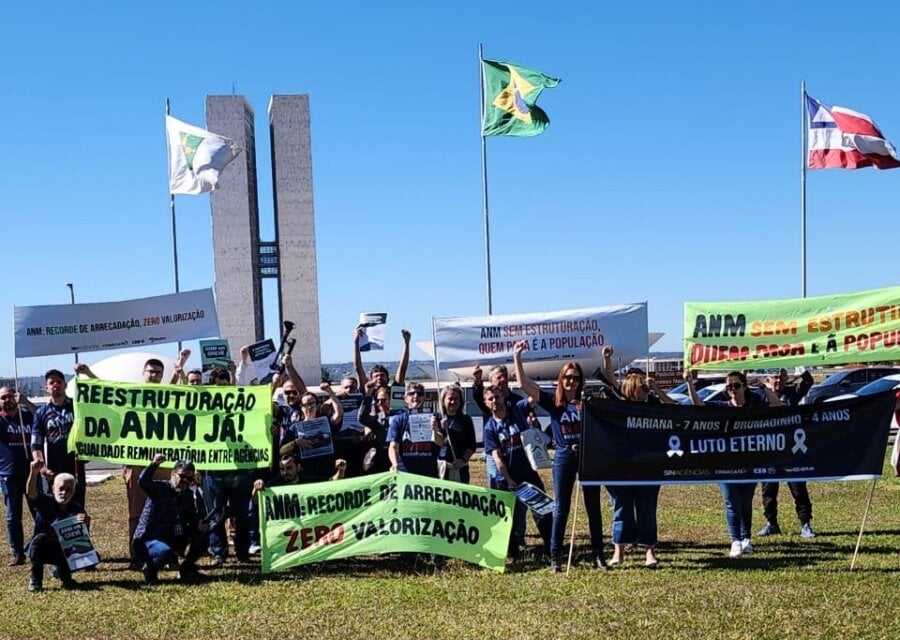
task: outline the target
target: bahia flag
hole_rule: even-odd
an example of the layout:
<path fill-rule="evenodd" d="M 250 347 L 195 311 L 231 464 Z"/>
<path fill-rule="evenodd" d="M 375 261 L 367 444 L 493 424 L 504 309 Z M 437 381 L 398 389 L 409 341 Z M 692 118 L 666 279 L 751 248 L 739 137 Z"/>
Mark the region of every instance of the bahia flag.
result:
<path fill-rule="evenodd" d="M 217 185 L 219 174 L 241 151 L 240 147 L 232 140 L 188 124 L 166 115 L 166 125 L 169 160 L 170 194 L 201 194 L 214 190 Z"/>
<path fill-rule="evenodd" d="M 538 135 L 549 125 L 549 119 L 544 111 L 535 104 L 543 89 L 556 87 L 561 81 L 529 68 L 508 63 L 483 59 L 482 64 L 485 100 L 482 130 L 482 136 L 517 136 L 522 137 Z"/>
<path fill-rule="evenodd" d="M 856 169 L 872 166 L 878 169 L 900 168 L 900 157 L 894 147 L 883 135 L 873 120 L 867 115 L 845 108 L 837 106 L 830 107 L 806 95 L 809 128 L 807 165 L 809 169 L 841 168 L 848 169 Z"/>

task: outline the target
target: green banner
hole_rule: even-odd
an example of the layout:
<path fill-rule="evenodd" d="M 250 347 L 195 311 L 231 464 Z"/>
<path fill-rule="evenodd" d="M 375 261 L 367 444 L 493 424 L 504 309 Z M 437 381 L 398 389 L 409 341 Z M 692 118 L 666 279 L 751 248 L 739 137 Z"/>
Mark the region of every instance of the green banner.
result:
<path fill-rule="evenodd" d="M 773 301 L 711 303 L 684 303 L 685 367 L 702 370 L 758 369 L 803 365 L 829 365 L 847 363 L 900 360 L 900 286 L 854 293 Z"/>
<path fill-rule="evenodd" d="M 169 466 L 178 460 L 190 460 L 201 470 L 224 470 L 265 468 L 271 464 L 271 392 L 269 386 L 190 386 L 122 383 L 98 380 L 79 379 L 76 383 L 74 403 L 75 421 L 68 440 L 70 451 L 76 452 L 81 460 L 97 460 L 120 464 L 143 466 L 149 464 L 157 453 L 165 453 Z"/>
<path fill-rule="evenodd" d="M 454 557 L 498 571 L 504 571 L 515 500 L 514 494 L 401 472 L 380 474 L 342 480 L 271 488 L 260 492 L 260 527 L 263 573 L 284 570 L 294 566 L 354 556 L 401 552 L 422 552 Z"/>

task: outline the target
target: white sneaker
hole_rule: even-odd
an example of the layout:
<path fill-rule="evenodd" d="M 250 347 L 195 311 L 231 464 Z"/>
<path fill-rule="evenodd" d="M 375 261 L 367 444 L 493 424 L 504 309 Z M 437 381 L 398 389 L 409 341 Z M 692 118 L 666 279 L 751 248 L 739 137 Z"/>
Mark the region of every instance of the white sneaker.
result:
<path fill-rule="evenodd" d="M 729 553 L 729 557 L 734 558 L 740 557 L 743 552 L 742 541 L 733 541 Z"/>
<path fill-rule="evenodd" d="M 753 554 L 753 548 L 751 542 L 752 541 L 748 538 L 741 541 L 741 550 L 743 554 Z"/>
<path fill-rule="evenodd" d="M 260 553 L 261 549 L 260 545 L 255 543 L 249 546 L 248 553 L 252 555 L 255 555 Z"/>

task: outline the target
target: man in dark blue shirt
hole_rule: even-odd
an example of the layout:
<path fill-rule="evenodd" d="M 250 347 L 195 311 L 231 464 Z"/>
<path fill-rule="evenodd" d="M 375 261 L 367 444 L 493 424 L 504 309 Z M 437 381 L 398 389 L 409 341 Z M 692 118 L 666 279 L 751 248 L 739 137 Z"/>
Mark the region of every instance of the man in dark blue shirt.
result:
<path fill-rule="evenodd" d="M 200 577 L 196 569 L 196 560 L 206 552 L 208 541 L 208 525 L 204 520 L 205 512 L 202 499 L 193 492 L 195 468 L 191 461 L 179 461 L 175 463 L 169 480 L 154 480 L 154 475 L 162 462 L 166 459 L 164 454 L 157 454 L 151 463 L 140 474 L 138 484 L 147 496 L 134 536 L 133 543 L 135 552 L 144 563 L 142 571 L 146 582 L 152 584 L 158 581 L 158 569 L 169 564 L 177 564 L 179 554 L 183 554 L 184 558 L 179 567 L 179 578 L 184 581 Z"/>
<path fill-rule="evenodd" d="M 32 460 L 26 487 L 26 494 L 35 511 L 35 527 L 34 534 L 27 547 L 27 552 L 32 564 L 28 588 L 32 592 L 42 591 L 43 585 L 43 571 L 45 563 L 55 565 L 57 569 L 57 575 L 65 589 L 76 589 L 79 585 L 71 578 L 71 571 L 52 523 L 75 516 L 79 522 L 89 526 L 90 520 L 81 504 L 72 499 L 76 492 L 77 481 L 73 475 L 68 473 L 58 473 L 54 475 L 50 494 L 39 493 L 37 484 L 45 463 L 41 460 Z"/>
<path fill-rule="evenodd" d="M 23 522 L 23 504 L 26 480 L 29 473 L 30 449 L 30 429 L 33 416 L 29 411 L 19 409 L 19 402 L 33 406 L 10 387 L 0 387 L 0 486 L 4 499 L 8 540 L 10 545 L 12 556 L 9 566 L 21 565 L 25 563 Z"/>
<path fill-rule="evenodd" d="M 75 501 L 83 506 L 85 502 L 85 474 L 84 465 L 79 463 L 76 454 L 68 452 L 68 437 L 74 421 L 73 401 L 66 396 L 65 378 L 62 372 L 53 368 L 45 373 L 46 390 L 50 398 L 48 403 L 38 408 L 34 415 L 31 431 L 31 440 L 32 458 L 44 463 L 41 472 L 48 487 L 54 475 L 60 473 L 70 473 L 77 479 Z"/>

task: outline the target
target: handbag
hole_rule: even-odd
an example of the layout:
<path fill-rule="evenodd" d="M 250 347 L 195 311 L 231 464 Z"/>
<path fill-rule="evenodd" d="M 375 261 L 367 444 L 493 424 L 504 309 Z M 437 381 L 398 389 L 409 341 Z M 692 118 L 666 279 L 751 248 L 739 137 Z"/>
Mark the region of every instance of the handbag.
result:
<path fill-rule="evenodd" d="M 454 463 L 439 459 L 437 462 L 438 464 L 438 475 L 440 479 L 456 482 L 461 482 L 460 470 L 452 464 Z M 454 447 L 450 438 L 450 429 L 448 428 L 445 436 L 449 450 L 453 460 L 457 459 Z"/>

